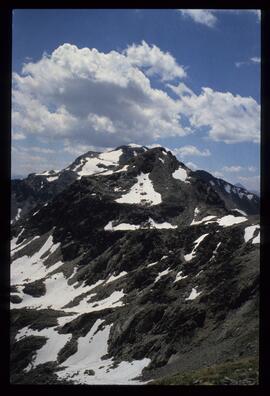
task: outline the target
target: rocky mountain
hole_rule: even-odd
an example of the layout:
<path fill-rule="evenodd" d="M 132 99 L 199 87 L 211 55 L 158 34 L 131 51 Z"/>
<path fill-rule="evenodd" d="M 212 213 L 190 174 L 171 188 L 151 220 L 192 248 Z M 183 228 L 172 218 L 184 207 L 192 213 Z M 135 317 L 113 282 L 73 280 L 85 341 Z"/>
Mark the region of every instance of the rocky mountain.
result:
<path fill-rule="evenodd" d="M 11 382 L 16 383 L 130 384 L 143 384 L 166 375 L 198 369 L 242 357 L 258 356 L 258 305 L 260 228 L 259 223 L 259 198 L 244 189 L 234 186 L 203 171 L 193 172 L 162 147 L 152 148 L 129 145 L 104 153 L 89 152 L 79 157 L 64 170 L 33 174 L 13 184 L 13 214 L 11 252 Z"/>

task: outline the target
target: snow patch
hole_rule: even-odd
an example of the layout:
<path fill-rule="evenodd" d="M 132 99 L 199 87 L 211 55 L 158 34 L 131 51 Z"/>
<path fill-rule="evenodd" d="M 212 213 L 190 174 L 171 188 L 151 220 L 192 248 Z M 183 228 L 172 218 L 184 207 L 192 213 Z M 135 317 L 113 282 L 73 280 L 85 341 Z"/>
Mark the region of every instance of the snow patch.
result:
<path fill-rule="evenodd" d="M 19 217 L 20 219 L 22 209 L 20 208 L 19 207 L 16 215 L 14 219 L 12 221 L 11 219 L 11 223 L 12 225 L 15 221 L 19 220 Z"/>
<path fill-rule="evenodd" d="M 154 190 L 153 183 L 149 177 L 149 173 L 147 174 L 143 173 L 137 176 L 137 182 L 133 185 L 128 193 L 117 199 L 115 201 L 119 203 L 134 204 L 148 204 L 151 206 L 160 204 L 162 201 L 161 194 L 160 194 Z"/>
<path fill-rule="evenodd" d="M 48 338 L 46 342 L 42 347 L 36 351 L 36 355 L 28 367 L 27 372 L 30 368 L 32 369 L 41 364 L 48 362 L 57 360 L 57 356 L 59 352 L 64 346 L 73 336 L 70 334 L 60 334 L 56 331 L 56 327 L 52 327 L 43 329 L 39 331 L 37 330 L 33 330 L 28 327 L 25 327 L 19 331 L 15 337 L 16 341 L 24 338 L 30 336 L 40 336 Z"/>
<path fill-rule="evenodd" d="M 67 280 L 61 271 L 48 277 L 44 280 L 46 291 L 45 295 L 38 297 L 34 297 L 30 295 L 24 294 L 22 302 L 18 304 L 11 304 L 12 307 L 21 308 L 25 307 L 39 309 L 47 309 L 62 310 L 68 313 L 80 314 L 90 312 L 102 310 L 108 308 L 120 307 L 124 305 L 122 301 L 120 301 L 124 296 L 123 290 L 119 291 L 115 291 L 109 296 L 103 300 L 91 301 L 95 297 L 96 293 L 89 294 L 90 291 L 105 282 L 103 280 L 99 280 L 94 284 L 89 286 L 84 284 L 84 283 L 78 287 L 77 282 L 71 285 L 69 285 Z M 66 306 L 79 296 L 83 296 L 74 306 L 67 308 Z"/>
<path fill-rule="evenodd" d="M 135 148 L 140 148 L 143 146 L 133 143 L 131 143 L 127 145 L 130 147 Z"/>
<path fill-rule="evenodd" d="M 244 193 L 239 191 L 238 189 L 237 192 L 238 196 L 242 199 L 245 194 Z"/>
<path fill-rule="evenodd" d="M 229 195 L 231 192 L 231 186 L 228 184 L 227 183 L 224 187 L 224 188 Z"/>
<path fill-rule="evenodd" d="M 193 288 L 192 289 L 192 290 L 189 296 L 190 297 L 188 297 L 184 300 L 193 300 L 197 298 L 201 293 L 202 292 L 198 292 L 196 288 L 197 287 Z"/>
<path fill-rule="evenodd" d="M 253 225 L 246 227 L 244 231 L 244 238 L 245 242 L 247 242 L 253 238 L 254 233 L 256 229 L 260 229 L 260 226 L 258 225 Z"/>
<path fill-rule="evenodd" d="M 242 210 L 235 208 L 237 209 L 232 209 L 232 211 L 236 211 L 241 214 L 245 216 L 247 216 L 246 212 L 245 212 Z"/>
<path fill-rule="evenodd" d="M 122 361 L 116 368 L 112 367 L 114 362 L 112 358 L 102 359 L 102 357 L 108 353 L 108 343 L 109 335 L 112 324 L 99 328 L 104 324 L 104 320 L 98 319 L 97 320 L 87 335 L 83 337 L 79 337 L 78 342 L 78 347 L 77 352 L 72 355 L 65 361 L 61 365 L 62 370 L 57 371 L 57 376 L 62 379 L 69 379 L 76 384 L 103 385 L 108 384 L 112 385 L 129 384 L 142 384 L 142 382 L 132 379 L 138 377 L 141 373 L 143 368 L 147 366 L 151 360 L 147 358 L 140 360 L 136 360 L 129 362 Z M 92 374 L 87 370 L 93 370 Z"/>
<path fill-rule="evenodd" d="M 217 251 L 219 247 L 221 244 L 221 242 L 219 242 L 216 247 L 214 251 L 213 252 L 211 259 L 210 257 L 210 262 L 214 259 L 217 253 Z"/>
<path fill-rule="evenodd" d="M 247 221 L 247 218 L 245 217 L 236 217 L 232 215 L 226 215 L 221 218 L 216 220 L 217 223 L 221 226 L 225 227 L 232 226 L 232 225 L 241 223 Z"/>
<path fill-rule="evenodd" d="M 252 240 L 252 244 L 255 244 L 260 243 L 260 233 Z"/>
<path fill-rule="evenodd" d="M 156 265 L 157 263 L 158 265 L 158 261 L 151 263 L 146 266 L 149 267 Z"/>
<path fill-rule="evenodd" d="M 59 178 L 59 174 L 58 176 L 51 176 L 47 177 L 47 181 L 50 182 L 57 180 Z"/>
<path fill-rule="evenodd" d="M 36 236 L 29 241 L 28 242 L 24 240 L 18 245 L 17 245 L 14 246 L 14 243 L 12 239 L 11 243 L 11 257 L 20 250 L 24 248 L 35 240 L 40 238 L 38 237 L 40 236 Z M 19 236 L 15 239 L 17 240 Z"/>
<path fill-rule="evenodd" d="M 187 171 L 183 168 L 180 167 L 172 173 L 172 177 L 176 179 L 186 183 L 190 183 L 191 182 L 187 181 L 188 177 Z"/>
<path fill-rule="evenodd" d="M 115 150 L 106 152 L 99 154 L 99 158 L 102 160 L 109 162 L 112 164 L 119 164 L 119 161 L 120 157 L 123 153 L 122 149 L 118 149 L 120 150 Z"/>
<path fill-rule="evenodd" d="M 190 225 L 196 225 L 201 224 L 207 221 L 213 220 L 213 219 L 217 217 L 213 215 L 210 215 L 205 217 L 201 220 L 197 221 L 194 219 L 192 221 Z"/>
<path fill-rule="evenodd" d="M 16 259 L 11 264 L 11 285 L 18 284 L 25 282 L 32 282 L 35 280 L 41 279 L 51 272 L 63 265 L 63 262 L 60 261 L 53 265 L 47 268 L 43 263 L 43 259 L 41 259 L 41 256 L 48 251 L 52 254 L 60 245 L 61 243 L 53 244 L 53 237 L 50 235 L 44 244 L 39 251 L 35 253 L 30 257 L 26 255 Z"/>
<path fill-rule="evenodd" d="M 141 224 L 137 225 L 126 223 L 122 223 L 115 226 L 113 224 L 114 221 L 109 221 L 109 222 L 104 228 L 104 230 L 109 231 L 127 230 L 148 229 L 173 229 L 177 228 L 177 225 L 173 225 L 167 222 L 160 223 L 156 223 L 152 218 L 150 218 L 145 222 Z"/>
<path fill-rule="evenodd" d="M 190 261 L 195 257 L 196 253 L 195 255 L 196 250 L 199 245 L 209 233 L 205 233 L 207 234 L 204 234 L 198 238 L 198 239 L 194 241 L 195 245 L 191 253 L 184 255 L 184 259 L 187 261 Z"/>
<path fill-rule="evenodd" d="M 110 277 L 105 283 L 107 284 L 112 282 L 115 281 L 115 280 L 120 278 L 128 274 L 127 273 L 126 271 L 122 271 L 120 274 L 116 275 L 117 276 L 111 275 Z"/>
<path fill-rule="evenodd" d="M 199 208 L 197 206 L 194 210 L 194 217 L 198 215 L 200 212 Z"/>
<path fill-rule="evenodd" d="M 176 279 L 175 277 L 174 283 L 179 281 L 188 277 L 188 275 L 184 276 L 182 276 L 183 272 L 184 271 L 181 271 L 176 274 Z"/>
<path fill-rule="evenodd" d="M 168 268 L 167 269 L 161 272 L 159 272 L 154 282 L 154 283 L 158 282 L 160 278 L 166 275 L 170 272 L 172 271 Z"/>

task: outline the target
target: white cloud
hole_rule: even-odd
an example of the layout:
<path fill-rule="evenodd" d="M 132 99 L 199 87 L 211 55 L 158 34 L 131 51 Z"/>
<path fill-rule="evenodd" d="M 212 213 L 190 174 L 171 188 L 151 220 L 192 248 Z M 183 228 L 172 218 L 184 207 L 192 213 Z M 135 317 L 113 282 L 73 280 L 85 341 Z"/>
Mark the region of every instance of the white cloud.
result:
<path fill-rule="evenodd" d="M 259 57 L 253 57 L 249 59 L 254 63 L 261 63 L 261 58 Z"/>
<path fill-rule="evenodd" d="M 103 53 L 95 49 L 85 48 L 79 49 L 75 45 L 65 44 L 57 48 L 51 55 L 44 54 L 40 61 L 25 63 L 21 73 L 13 73 L 12 112 L 13 140 L 32 138 L 45 144 L 50 142 L 50 147 L 57 141 L 62 143 L 64 152 L 68 154 L 77 155 L 89 150 L 103 151 L 107 148 L 132 142 L 147 145 L 161 138 L 186 135 L 197 131 L 204 127 L 210 139 L 230 143 L 250 141 L 259 142 L 260 107 L 253 98 L 214 91 L 210 88 L 203 88 L 201 93 L 197 95 L 181 81 L 175 85 L 166 83 L 166 87 L 171 89 L 179 98 L 172 98 L 165 90 L 152 88 L 149 75 L 156 73 L 164 82 L 171 78 L 184 76 L 182 67 L 178 65 L 170 54 L 162 52 L 158 47 L 142 42 L 142 45 L 128 47 L 127 51 Z M 189 148 L 189 155 L 199 155 L 206 156 L 210 154 L 207 150 L 201 151 Z M 143 58 L 144 53 L 150 55 L 146 63 Z"/>
<path fill-rule="evenodd" d="M 142 45 L 130 47 L 124 54 L 114 51 L 105 54 L 95 49 L 84 48 L 80 49 L 74 45 L 66 44 L 60 46 L 50 55 L 46 54 L 36 63 L 25 63 L 20 76 L 17 72 L 13 74 L 13 106 L 12 123 L 15 136 L 22 135 L 40 137 L 50 139 L 67 139 L 70 145 L 79 144 L 106 147 L 111 146 L 112 142 L 116 145 L 132 142 L 146 144 L 161 137 L 186 135 L 190 131 L 181 125 L 178 102 L 171 98 L 165 91 L 158 89 L 153 89 L 149 79 L 139 67 L 148 66 L 147 73 L 157 73 L 164 79 L 184 76 L 184 71 L 168 53 L 164 53 L 155 46 L 150 47 L 144 41 Z M 141 51 L 148 51 L 151 56 L 147 66 L 140 57 Z"/>
<path fill-rule="evenodd" d="M 195 171 L 198 169 L 198 166 L 192 162 L 189 162 L 185 163 L 186 166 L 192 170 Z"/>
<path fill-rule="evenodd" d="M 63 151 L 74 156 L 79 156 L 89 151 L 100 152 L 109 151 L 107 150 L 112 150 L 116 147 L 104 147 L 88 145 L 78 144 L 76 146 L 70 145 L 69 141 L 67 140 L 64 141 L 64 146 Z"/>
<path fill-rule="evenodd" d="M 26 139 L 26 136 L 21 132 L 13 132 L 12 135 L 12 139 L 15 140 L 22 140 Z"/>
<path fill-rule="evenodd" d="M 166 84 L 166 86 L 170 88 L 174 93 L 180 97 L 183 96 L 192 96 L 194 95 L 193 91 L 184 84 L 184 83 L 181 82 L 176 86 L 170 84 Z"/>
<path fill-rule="evenodd" d="M 247 61 L 243 61 L 235 62 L 236 67 L 238 67 L 238 68 L 245 65 L 258 64 L 262 63 L 261 62 L 261 58 L 259 57 L 252 57 Z"/>
<path fill-rule="evenodd" d="M 249 166 L 245 167 L 238 165 L 233 165 L 231 166 L 224 166 L 222 169 L 222 171 L 229 173 L 237 173 L 246 171 L 251 172 L 255 172 L 256 170 L 257 169 L 253 166 Z"/>
<path fill-rule="evenodd" d="M 61 155 L 49 155 L 53 153 L 41 152 L 39 156 L 35 153 L 39 150 L 32 150 L 32 147 L 16 147 L 12 146 L 12 159 L 11 170 L 13 175 L 19 174 L 25 176 L 26 176 L 30 173 L 37 172 L 41 172 L 45 170 L 57 169 L 61 169 L 67 165 Z"/>
<path fill-rule="evenodd" d="M 211 172 L 210 170 L 210 173 L 214 176 L 218 178 L 224 178 L 224 176 L 222 172 L 218 171 Z"/>
<path fill-rule="evenodd" d="M 230 173 L 236 173 L 241 172 L 244 168 L 241 166 L 239 166 L 235 165 L 237 166 L 231 165 L 233 166 L 225 166 L 221 169 L 224 171 Z"/>
<path fill-rule="evenodd" d="M 215 15 L 214 16 L 214 11 L 210 10 L 199 9 L 189 10 L 183 10 L 179 9 L 179 10 L 184 17 L 188 17 L 192 19 L 194 22 L 205 25 L 209 27 L 213 27 L 216 25 L 217 19 Z"/>
<path fill-rule="evenodd" d="M 194 21 L 196 23 L 202 24 L 212 28 L 217 24 L 218 20 L 217 15 L 221 13 L 231 13 L 235 14 L 246 13 L 251 13 L 257 16 L 257 21 L 260 22 L 261 18 L 261 11 L 259 10 L 247 10 L 227 9 L 221 10 L 207 9 L 209 10 L 204 9 L 184 10 L 179 9 L 179 10 L 184 17 L 188 17 Z"/>
<path fill-rule="evenodd" d="M 227 143 L 251 142 L 258 143 L 260 139 L 260 105 L 251 97 L 243 97 L 239 95 L 234 95 L 229 92 L 219 92 L 215 91 L 210 88 L 202 88 L 202 92 L 198 95 L 194 93 L 186 96 L 181 96 L 179 103 L 181 113 L 188 117 L 190 124 L 193 129 L 204 127 L 208 127 L 208 136 L 211 140 L 220 141 Z M 177 91 L 177 87 L 175 87 L 175 92 Z"/>
<path fill-rule="evenodd" d="M 239 62 L 235 62 L 236 67 L 238 68 L 242 66 L 243 65 L 247 64 L 249 62 L 240 61 Z"/>
<path fill-rule="evenodd" d="M 176 78 L 182 78 L 186 77 L 186 73 L 183 66 L 179 66 L 173 56 L 167 52 L 165 53 L 161 51 L 158 47 L 154 45 L 150 46 L 143 40 L 141 45 L 136 45 L 134 44 L 128 47 L 124 52 L 130 63 L 135 66 L 141 67 L 146 69 L 145 73 L 147 76 L 158 75 L 161 77 L 162 81 L 172 80 Z"/>
<path fill-rule="evenodd" d="M 205 149 L 201 151 L 196 147 L 192 145 L 188 145 L 173 149 L 173 154 L 180 156 L 178 157 L 195 156 L 201 156 L 206 157 L 211 155 L 209 149 Z"/>

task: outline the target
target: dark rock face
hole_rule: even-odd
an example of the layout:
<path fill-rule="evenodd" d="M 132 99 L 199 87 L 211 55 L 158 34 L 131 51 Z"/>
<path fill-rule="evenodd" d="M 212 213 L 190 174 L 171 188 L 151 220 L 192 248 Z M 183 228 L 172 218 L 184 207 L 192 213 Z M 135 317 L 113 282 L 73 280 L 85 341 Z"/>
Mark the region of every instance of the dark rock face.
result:
<path fill-rule="evenodd" d="M 258 320 L 259 246 L 256 240 L 259 230 L 257 214 L 260 202 L 241 189 L 233 191 L 234 187 L 201 171 L 193 172 L 163 148 L 148 149 L 144 147 L 120 146 L 105 161 L 99 153 L 90 152 L 80 157 L 65 170 L 58 173 L 58 179 L 46 182 L 46 177 L 56 177 L 54 173 L 44 176 L 34 175 L 14 184 L 15 202 L 32 202 L 12 227 L 13 246 L 11 270 L 12 334 L 12 377 L 14 383 L 23 383 L 18 371 L 25 370 L 25 383 L 97 383 L 99 376 L 107 383 L 111 371 L 115 373 L 123 364 L 136 366 L 138 360 L 149 359 L 129 379 L 142 375 L 141 379 L 146 380 L 181 371 L 197 369 L 241 356 L 255 356 L 258 352 Z M 83 350 L 99 340 L 101 355 L 95 361 L 83 355 Z M 90 163 L 103 170 L 104 174 L 83 175 Z M 58 349 L 56 355 L 50 355 L 51 342 Z M 41 177 L 44 183 L 42 195 L 38 189 Z M 245 216 L 232 210 L 236 208 L 253 216 Z M 89 356 L 99 352 L 93 347 L 89 351 Z"/>
<path fill-rule="evenodd" d="M 193 172 L 194 177 L 209 183 L 211 184 L 215 191 L 219 196 L 225 203 L 228 209 L 239 209 L 245 212 L 250 215 L 259 214 L 260 201 L 259 197 L 255 194 L 247 191 L 244 187 L 236 185 L 235 186 L 221 179 L 213 177 L 212 175 L 207 172 L 200 170 Z"/>

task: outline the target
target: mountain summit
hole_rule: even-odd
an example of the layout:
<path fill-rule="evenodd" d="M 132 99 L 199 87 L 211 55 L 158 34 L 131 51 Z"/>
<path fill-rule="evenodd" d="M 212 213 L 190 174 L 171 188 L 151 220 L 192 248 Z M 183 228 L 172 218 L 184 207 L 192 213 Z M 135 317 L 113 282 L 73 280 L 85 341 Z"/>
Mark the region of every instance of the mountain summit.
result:
<path fill-rule="evenodd" d="M 239 357 L 256 356 L 258 352 L 258 301 L 260 228 L 259 223 L 259 197 L 240 187 L 234 186 L 203 171 L 193 171 L 177 160 L 171 152 L 161 147 L 149 149 L 145 146 L 125 145 L 104 153 L 86 152 L 62 171 L 47 171 L 40 174 L 30 174 L 25 180 L 12 180 L 11 303 L 11 379 L 13 383 L 141 384 L 164 375 L 196 369 Z"/>

